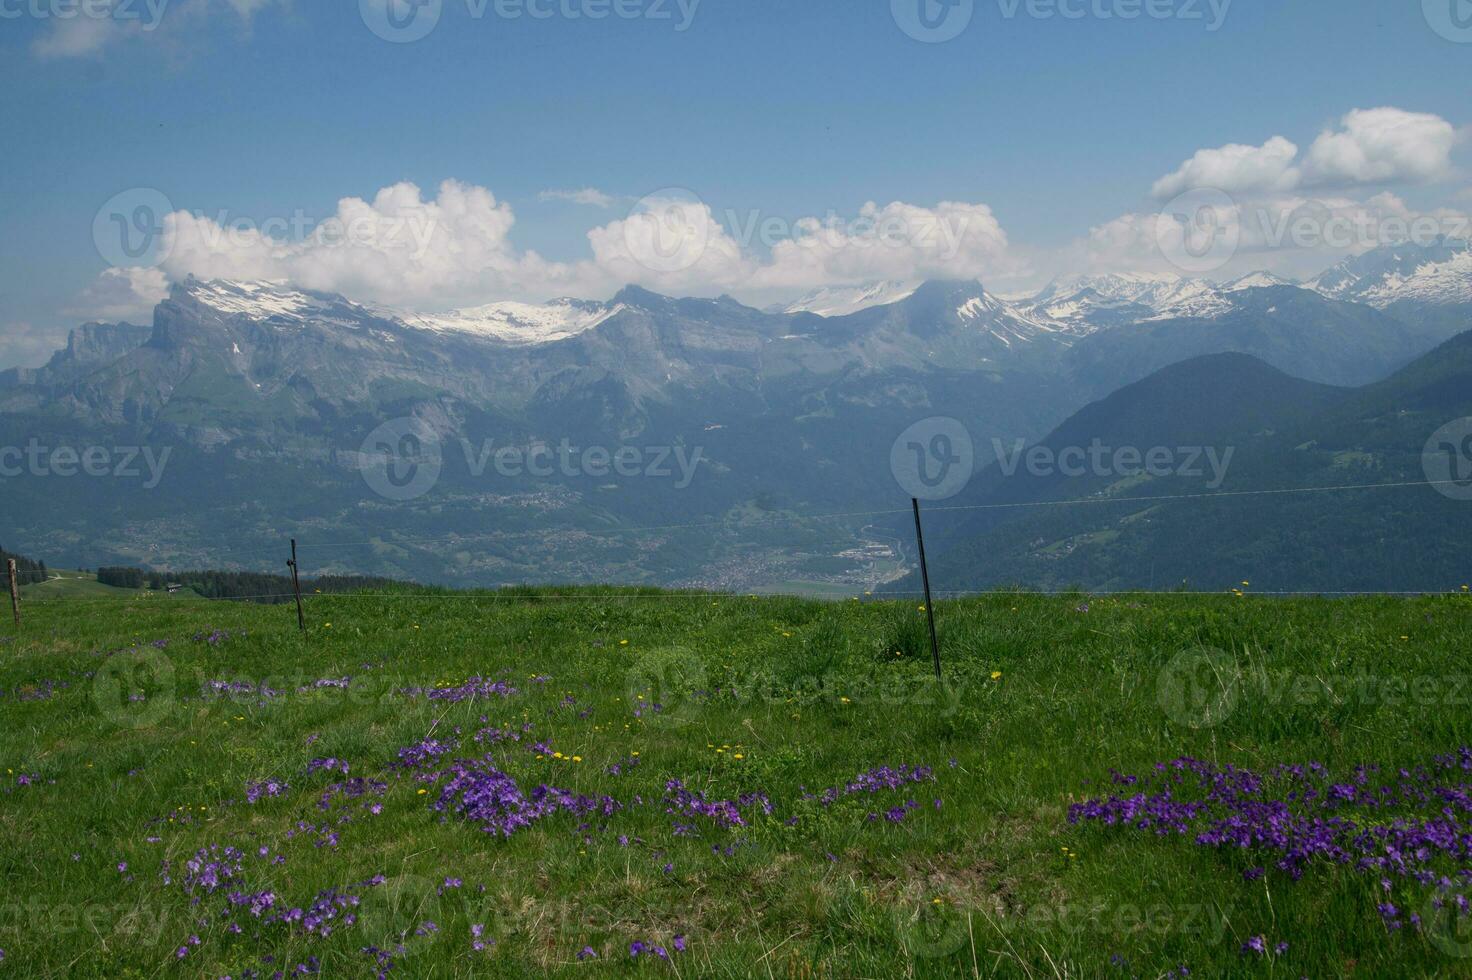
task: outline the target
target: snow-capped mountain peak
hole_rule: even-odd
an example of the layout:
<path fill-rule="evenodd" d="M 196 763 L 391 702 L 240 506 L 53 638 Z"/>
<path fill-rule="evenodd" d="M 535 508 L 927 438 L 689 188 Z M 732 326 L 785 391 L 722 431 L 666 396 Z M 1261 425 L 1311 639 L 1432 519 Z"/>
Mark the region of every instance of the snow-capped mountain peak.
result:
<path fill-rule="evenodd" d="M 226 318 L 247 320 L 279 327 L 302 327 L 309 323 L 359 326 L 373 321 L 388 322 L 407 329 L 476 336 L 516 346 L 550 343 L 578 335 L 624 310 L 624 304 L 562 299 L 543 304 L 501 302 L 473 308 L 431 313 L 407 312 L 386 307 L 358 304 L 339 296 L 298 289 L 282 282 L 190 279 L 175 288 L 175 297 L 192 301 Z"/>
<path fill-rule="evenodd" d="M 1331 298 L 1365 303 L 1381 309 L 1403 302 L 1433 306 L 1472 304 L 1472 243 L 1444 238 L 1427 245 L 1409 243 L 1382 246 L 1345 260 L 1318 277 L 1306 286 Z"/>
<path fill-rule="evenodd" d="M 400 319 L 406 326 L 443 333 L 461 333 L 487 337 L 513 344 L 530 344 L 549 343 L 575 336 L 589 330 L 625 309 L 623 304 L 608 304 L 570 299 L 561 299 L 544 304 L 502 302 L 469 309 L 429 314 L 405 314 Z"/>
<path fill-rule="evenodd" d="M 873 307 L 890 305 L 902 301 L 915 293 L 920 283 L 897 281 L 879 281 L 850 286 L 837 286 L 820 288 L 789 304 L 780 304 L 775 311 L 790 314 L 806 312 L 825 317 L 843 316 Z"/>
<path fill-rule="evenodd" d="M 335 306 L 357 306 L 340 297 L 307 292 L 278 281 L 199 280 L 191 278 L 173 288 L 175 297 L 186 297 L 226 317 L 244 317 L 251 320 L 284 323 L 301 323 L 318 318 Z"/>
<path fill-rule="evenodd" d="M 1253 288 L 1268 288 L 1282 286 L 1293 286 L 1298 284 L 1272 273 L 1259 271 L 1247 274 L 1220 287 L 1222 292 L 1233 292 Z"/>

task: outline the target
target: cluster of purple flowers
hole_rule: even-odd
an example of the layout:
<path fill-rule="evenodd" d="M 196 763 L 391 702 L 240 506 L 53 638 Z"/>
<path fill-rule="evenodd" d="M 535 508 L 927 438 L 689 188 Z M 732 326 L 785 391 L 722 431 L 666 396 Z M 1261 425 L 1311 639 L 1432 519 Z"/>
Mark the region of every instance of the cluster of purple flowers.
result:
<path fill-rule="evenodd" d="M 349 764 L 345 761 L 330 757 L 313 759 L 307 764 L 306 773 L 309 775 L 319 771 L 337 771 L 347 776 L 349 770 Z"/>
<path fill-rule="evenodd" d="M 228 681 L 219 679 L 204 682 L 201 687 L 201 695 L 205 697 L 215 697 L 221 699 L 232 699 L 255 698 L 267 699 L 280 696 L 281 692 L 273 689 L 263 682 L 257 684 L 246 680 Z"/>
<path fill-rule="evenodd" d="M 919 805 L 914 799 L 906 801 L 903 805 L 892 807 L 882 813 L 882 818 L 889 823 L 902 823 L 911 810 L 919 809 Z M 878 822 L 881 818 L 881 814 L 870 812 L 866 818 L 866 822 Z"/>
<path fill-rule="evenodd" d="M 403 689 L 401 693 L 408 697 L 424 697 L 432 700 L 453 703 L 489 699 L 493 697 L 508 698 L 520 692 L 507 681 L 477 677 L 473 677 L 461 685 L 446 687 L 435 687 L 431 688 L 417 687 Z"/>
<path fill-rule="evenodd" d="M 935 779 L 933 771 L 929 766 L 909 765 L 887 766 L 873 768 L 859 774 L 846 784 L 827 788 L 815 797 L 805 792 L 804 799 L 817 799 L 825 808 L 845 797 L 861 794 L 871 794 L 898 789 L 910 785 L 931 781 Z"/>
<path fill-rule="evenodd" d="M 248 804 L 256 804 L 260 799 L 281 797 L 290 789 L 288 784 L 275 779 L 268 779 L 258 782 L 248 782 L 245 787 L 245 799 Z"/>
<path fill-rule="evenodd" d="M 432 763 L 440 757 L 454 751 L 457 743 L 453 740 L 449 741 L 427 738 L 398 750 L 396 762 L 392 764 L 395 768 L 410 769 L 420 769 Z"/>
<path fill-rule="evenodd" d="M 764 814 L 770 815 L 773 808 L 766 794 L 757 792 L 740 795 L 736 800 L 709 800 L 703 792 L 687 790 L 680 779 L 671 779 L 666 784 L 665 804 L 667 813 L 691 816 L 700 816 L 714 821 L 718 827 L 729 828 L 748 827 L 748 821 L 741 811 L 758 805 Z M 677 828 L 685 827 L 687 831 L 694 829 L 677 823 Z"/>
<path fill-rule="evenodd" d="M 350 676 L 340 678 L 323 678 L 298 687 L 298 693 L 308 693 L 315 690 L 330 689 L 347 690 L 352 682 Z"/>
<path fill-rule="evenodd" d="M 191 893 L 200 891 L 210 895 L 242 873 L 245 854 L 233 846 L 212 845 L 199 851 L 185 862 L 186 873 L 182 882 L 185 890 Z"/>
<path fill-rule="evenodd" d="M 485 760 L 456 760 L 448 771 L 449 777 L 434 805 L 435 810 L 454 813 L 480 825 L 484 831 L 507 837 L 549 815 L 560 812 L 583 816 L 593 814 L 609 816 L 621 809 L 621 804 L 609 796 L 584 796 L 543 784 L 525 794 L 514 779 Z"/>
<path fill-rule="evenodd" d="M 1269 944 L 1265 936 L 1260 934 L 1251 937 L 1242 944 L 1241 951 L 1243 956 L 1251 955 L 1264 956 L 1268 954 Z M 1284 956 L 1290 948 L 1288 942 L 1279 942 L 1271 946 L 1274 956 Z"/>
<path fill-rule="evenodd" d="M 630 957 L 636 959 L 643 955 L 652 955 L 658 958 L 668 960 L 671 953 L 664 946 L 641 940 L 636 940 L 630 943 Z M 676 935 L 672 941 L 671 946 L 676 953 L 683 953 L 687 948 L 686 938 L 682 935 Z M 580 959 L 586 958 L 582 953 L 591 953 L 595 956 L 590 947 L 585 947 L 584 951 L 578 955 Z"/>
<path fill-rule="evenodd" d="M 1435 756 L 1430 765 L 1386 771 L 1364 765 L 1339 778 L 1321 764 L 1279 765 L 1263 773 L 1184 757 L 1157 765 L 1148 777 L 1112 773 L 1113 785 L 1130 789 L 1070 806 L 1069 823 L 1097 823 L 1165 837 L 1188 836 L 1199 846 L 1257 855 L 1296 881 L 1315 863 L 1381 875 L 1385 891 L 1392 890 L 1391 876 L 1438 890 L 1437 908 L 1453 908 L 1464 915 L 1469 904 L 1462 892 L 1472 886 L 1472 764 L 1472 749 L 1464 748 L 1454 754 Z M 1387 899 L 1379 911 L 1391 929 L 1401 927 L 1401 911 Z M 1253 866 L 1242 873 L 1249 882 L 1263 877 L 1266 867 Z"/>

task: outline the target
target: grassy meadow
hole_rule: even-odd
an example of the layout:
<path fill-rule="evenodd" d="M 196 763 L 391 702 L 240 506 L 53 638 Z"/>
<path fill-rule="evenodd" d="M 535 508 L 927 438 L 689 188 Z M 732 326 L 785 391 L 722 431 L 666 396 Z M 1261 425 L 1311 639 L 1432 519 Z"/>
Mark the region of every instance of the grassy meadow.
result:
<path fill-rule="evenodd" d="M 1472 597 L 1310 599 L 1166 594 L 1108 597 L 1001 594 L 938 605 L 946 683 L 933 681 L 923 610 L 915 604 L 561 589 L 310 597 L 304 636 L 292 608 L 174 598 L 35 594 L 25 601 L 23 627 L 0 626 L 0 975 L 141 977 L 657 975 L 755 977 L 1472 976 L 1472 932 L 1449 905 L 1467 867 L 1461 770 L 1445 765 L 1437 791 L 1374 795 L 1378 772 L 1393 784 L 1472 743 Z M 1074 804 L 1141 791 L 1123 777 L 1181 757 L 1263 773 L 1278 765 L 1319 763 L 1332 782 L 1372 787 L 1333 812 L 1358 824 L 1366 854 L 1410 821 L 1437 821 L 1440 844 L 1406 857 L 1399 873 L 1315 855 L 1295 873 L 1280 869 L 1281 841 L 1206 847 L 1187 832 L 1069 817 Z"/>

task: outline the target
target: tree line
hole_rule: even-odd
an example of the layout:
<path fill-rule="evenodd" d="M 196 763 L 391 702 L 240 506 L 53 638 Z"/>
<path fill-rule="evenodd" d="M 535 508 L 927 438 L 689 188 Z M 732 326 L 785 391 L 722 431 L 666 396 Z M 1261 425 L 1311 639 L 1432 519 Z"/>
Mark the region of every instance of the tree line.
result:
<path fill-rule="evenodd" d="M 47 567 L 44 561 L 35 561 L 20 555 L 9 552 L 0 546 L 0 569 L 9 559 L 14 559 L 17 564 L 17 578 L 20 585 L 36 584 L 47 580 Z"/>

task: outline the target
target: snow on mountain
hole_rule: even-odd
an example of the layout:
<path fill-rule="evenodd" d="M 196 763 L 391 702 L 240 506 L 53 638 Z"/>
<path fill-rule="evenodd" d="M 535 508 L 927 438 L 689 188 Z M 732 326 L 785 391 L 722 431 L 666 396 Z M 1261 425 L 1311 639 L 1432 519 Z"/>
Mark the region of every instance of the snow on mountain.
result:
<path fill-rule="evenodd" d="M 1402 302 L 1439 306 L 1472 303 L 1472 243 L 1441 239 L 1429 245 L 1407 244 L 1382 246 L 1344 261 L 1325 272 L 1306 286 L 1331 298 L 1365 303 L 1381 309 Z"/>
<path fill-rule="evenodd" d="M 1152 306 L 1152 298 L 1177 288 L 1184 280 L 1177 275 L 1141 273 L 1112 274 L 1069 276 L 1054 280 L 1033 298 L 1034 303 L 1047 303 L 1064 301 L 1086 293 L 1103 301 L 1137 302 Z"/>
<path fill-rule="evenodd" d="M 842 316 L 872 307 L 889 305 L 903 300 L 914 294 L 920 284 L 911 282 L 881 281 L 852 286 L 841 286 L 820 288 L 787 305 L 779 305 L 775 311 L 790 314 L 807 312 L 826 317 Z"/>
<path fill-rule="evenodd" d="M 1231 304 L 1211 282 L 1166 274 L 1134 273 L 1068 277 L 1054 281 L 1029 302 L 1020 306 L 1038 316 L 1070 325 L 1074 332 L 1088 333 L 1094 330 L 1150 319 L 1212 316 L 1231 308 Z"/>
<path fill-rule="evenodd" d="M 505 302 L 439 314 L 405 314 L 400 319 L 410 327 L 444 333 L 464 333 L 487 337 L 513 344 L 534 344 L 549 343 L 575 336 L 589 330 L 626 308 L 621 304 L 612 305 L 569 299 L 563 299 L 544 304 Z"/>
<path fill-rule="evenodd" d="M 987 329 L 1001 342 L 1010 347 L 1012 340 L 1028 341 L 1042 333 L 1064 333 L 1069 332 L 1065 324 L 1017 307 L 981 290 L 974 296 L 968 298 L 955 308 L 955 317 L 963 324 L 977 324 Z"/>
<path fill-rule="evenodd" d="M 1268 288 L 1282 286 L 1295 286 L 1299 284 L 1268 272 L 1253 272 L 1220 286 L 1221 292 L 1234 292 L 1251 288 Z"/>
<path fill-rule="evenodd" d="M 308 322 L 356 325 L 371 321 L 388 321 L 412 329 L 477 336 L 509 344 L 528 345 L 549 343 L 572 337 L 594 327 L 626 308 L 622 305 L 567 299 L 541 304 L 502 302 L 475 308 L 438 313 L 417 313 L 355 303 L 342 297 L 297 289 L 281 282 L 200 281 L 191 279 L 179 287 L 180 294 L 226 317 L 241 317 L 278 326 L 303 325 Z"/>
<path fill-rule="evenodd" d="M 301 323 L 311 319 L 316 319 L 337 306 L 356 306 L 340 298 L 308 293 L 291 287 L 282 282 L 266 281 L 197 280 L 191 279 L 177 289 L 200 304 L 226 316 L 242 316 L 252 320 Z"/>

